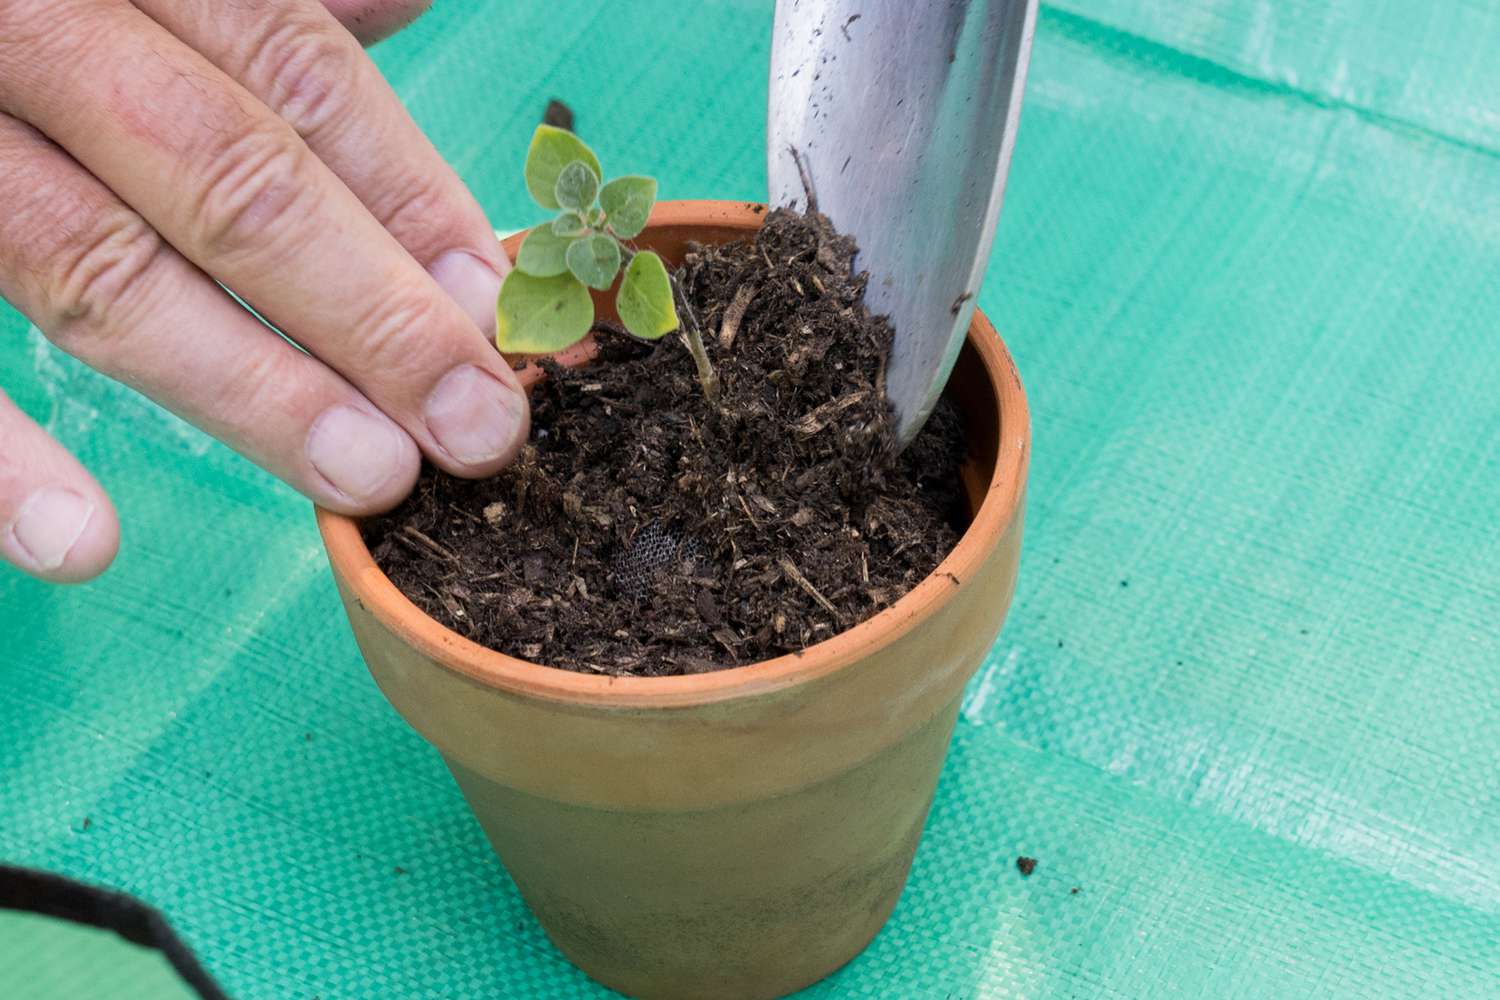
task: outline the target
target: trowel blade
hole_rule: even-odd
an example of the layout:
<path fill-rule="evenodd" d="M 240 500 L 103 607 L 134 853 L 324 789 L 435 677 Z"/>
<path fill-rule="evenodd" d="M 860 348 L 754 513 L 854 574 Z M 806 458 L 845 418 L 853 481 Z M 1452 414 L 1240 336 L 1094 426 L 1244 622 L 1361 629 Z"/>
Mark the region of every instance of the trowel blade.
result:
<path fill-rule="evenodd" d="M 768 174 L 771 205 L 802 203 L 804 183 L 796 158 L 801 157 L 820 209 L 861 247 L 855 264 L 871 274 L 866 300 L 872 312 L 889 316 L 897 333 L 886 373 L 887 395 L 895 411 L 897 438 L 902 447 L 915 436 L 937 401 L 964 340 L 989 256 L 1017 127 L 1036 14 L 1036 0 L 778 0 L 775 18 L 768 113 Z"/>

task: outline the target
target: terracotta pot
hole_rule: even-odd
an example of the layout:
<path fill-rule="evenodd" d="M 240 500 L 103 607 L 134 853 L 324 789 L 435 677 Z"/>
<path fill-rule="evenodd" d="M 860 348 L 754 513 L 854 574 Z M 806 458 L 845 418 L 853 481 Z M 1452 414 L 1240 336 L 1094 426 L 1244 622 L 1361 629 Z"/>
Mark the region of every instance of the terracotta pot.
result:
<path fill-rule="evenodd" d="M 826 976 L 859 953 L 887 920 L 902 890 L 951 736 L 963 688 L 993 643 L 1011 598 L 1017 570 L 1029 445 L 1028 412 L 1014 366 L 987 319 L 977 313 L 949 388 L 966 418 L 971 453 L 962 472 L 973 519 L 958 545 L 934 573 L 882 614 L 799 653 L 707 675 L 657 678 L 596 677 L 524 662 L 476 645 L 439 625 L 406 599 L 375 566 L 354 521 L 319 509 L 318 522 L 355 636 L 376 682 L 405 718 L 439 750 L 520 891 L 558 949 L 596 980 L 632 996 L 665 1000 L 753 1000 L 783 996 Z M 744 236 L 760 225 L 762 207 L 721 201 L 659 204 L 640 241 L 676 263 L 690 240 L 716 243 Z"/>

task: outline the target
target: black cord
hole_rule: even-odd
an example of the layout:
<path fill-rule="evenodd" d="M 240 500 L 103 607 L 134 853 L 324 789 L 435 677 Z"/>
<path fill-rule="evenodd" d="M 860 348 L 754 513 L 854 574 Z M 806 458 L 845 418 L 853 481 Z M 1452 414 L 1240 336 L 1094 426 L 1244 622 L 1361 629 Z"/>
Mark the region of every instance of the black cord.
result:
<path fill-rule="evenodd" d="M 181 978 L 204 1000 L 230 1000 L 195 958 L 158 910 L 124 893 L 75 881 L 52 873 L 0 864 L 0 908 L 29 912 L 112 931 L 132 943 L 160 951 Z"/>

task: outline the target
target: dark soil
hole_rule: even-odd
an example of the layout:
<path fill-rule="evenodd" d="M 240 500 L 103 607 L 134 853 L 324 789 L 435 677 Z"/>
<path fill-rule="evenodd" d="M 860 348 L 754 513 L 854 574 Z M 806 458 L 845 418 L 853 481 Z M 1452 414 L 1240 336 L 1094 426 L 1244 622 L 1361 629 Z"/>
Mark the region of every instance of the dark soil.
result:
<path fill-rule="evenodd" d="M 574 371 L 552 366 L 532 397 L 532 439 L 516 464 L 494 479 L 472 483 L 426 468 L 413 495 L 398 509 L 363 526 L 376 561 L 405 594 L 444 625 L 486 646 L 536 662 L 606 674 L 662 675 L 703 672 L 785 655 L 841 632 L 892 603 L 931 572 L 956 542 L 963 515 L 958 468 L 965 447 L 957 414 L 945 401 L 912 447 L 894 456 L 882 380 L 892 330 L 862 306 L 866 275 L 852 272 L 853 243 L 834 233 L 824 217 L 776 210 L 753 240 L 693 250 L 677 273 L 684 321 L 699 323 L 723 389 L 719 408 L 707 402 L 681 337 L 646 344 L 613 329 L 598 329 L 601 361 Z"/>
<path fill-rule="evenodd" d="M 1018 870 L 1023 877 L 1029 877 L 1034 871 L 1038 863 L 1037 859 L 1025 856 L 1017 857 L 1015 864 Z"/>

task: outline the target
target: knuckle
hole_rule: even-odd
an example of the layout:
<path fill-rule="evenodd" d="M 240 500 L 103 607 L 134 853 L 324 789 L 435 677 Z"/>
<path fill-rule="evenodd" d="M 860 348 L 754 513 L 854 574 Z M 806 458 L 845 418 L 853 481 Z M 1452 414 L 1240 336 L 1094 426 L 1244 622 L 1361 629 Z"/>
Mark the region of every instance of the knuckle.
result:
<path fill-rule="evenodd" d="M 319 25 L 313 26 L 294 16 L 289 16 L 277 23 L 261 39 L 251 60 L 248 75 L 262 86 L 270 104 L 299 134 L 310 137 L 324 133 L 350 120 L 355 114 L 355 87 L 362 74 L 361 53 L 350 40 Z"/>
<path fill-rule="evenodd" d="M 399 385 L 401 380 L 431 367 L 434 353 L 443 353 L 440 345 L 445 343 L 444 336 L 452 325 L 445 298 L 417 286 L 395 288 L 384 295 L 367 310 L 356 328 L 362 360 L 370 372 L 379 372 L 382 379 Z"/>
<path fill-rule="evenodd" d="M 166 249 L 163 240 L 144 220 L 122 205 L 102 203 L 59 185 L 43 183 L 33 190 L 33 197 L 13 213 L 3 235 L 13 254 L 15 269 L 32 285 L 39 304 L 39 323 L 59 345 L 71 351 L 75 340 L 125 325 L 118 321 L 139 294 L 147 276 Z"/>
<path fill-rule="evenodd" d="M 122 321 L 129 314 L 131 300 L 145 285 L 147 276 L 165 251 L 165 244 L 153 229 L 133 213 L 122 209 L 82 226 L 61 249 L 54 263 L 54 282 L 51 294 L 54 317 L 58 331 L 63 334 L 72 329 L 96 330 L 131 325 Z M 112 317 L 114 322 L 106 323 L 104 317 Z"/>
<path fill-rule="evenodd" d="M 453 240 L 455 233 L 466 233 L 464 216 L 455 205 L 441 176 L 420 174 L 405 178 L 404 183 L 392 186 L 392 193 L 372 204 L 372 211 L 385 227 L 418 259 L 425 263 L 432 254 L 443 249 Z"/>
<path fill-rule="evenodd" d="M 95 41 L 98 18 L 90 18 L 79 3 L 60 3 L 55 0 L 0 0 L 0 66 L 33 72 L 53 60 L 67 59 Z"/>
<path fill-rule="evenodd" d="M 265 421 L 282 412 L 295 400 L 298 390 L 306 380 L 307 356 L 280 343 L 270 343 L 267 349 L 245 352 L 236 362 L 234 377 L 225 387 L 226 397 L 224 410 L 237 415 L 237 419 L 252 425 Z"/>
<path fill-rule="evenodd" d="M 0 94 L 0 107 L 23 118 L 19 109 L 28 107 L 47 89 L 36 84 L 39 79 L 47 79 L 57 66 L 82 66 L 110 45 L 111 18 L 99 15 L 99 8 L 69 0 L 0 0 L 0 79 L 5 86 Z"/>
<path fill-rule="evenodd" d="M 219 256 L 233 256 L 267 244 L 278 235 L 296 227 L 312 213 L 304 211 L 304 202 L 310 190 L 308 152 L 300 143 L 272 128 L 253 126 L 234 137 L 215 143 L 208 157 L 210 162 L 189 212 L 196 245 Z"/>

